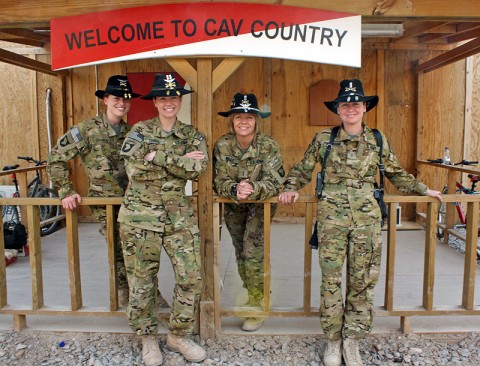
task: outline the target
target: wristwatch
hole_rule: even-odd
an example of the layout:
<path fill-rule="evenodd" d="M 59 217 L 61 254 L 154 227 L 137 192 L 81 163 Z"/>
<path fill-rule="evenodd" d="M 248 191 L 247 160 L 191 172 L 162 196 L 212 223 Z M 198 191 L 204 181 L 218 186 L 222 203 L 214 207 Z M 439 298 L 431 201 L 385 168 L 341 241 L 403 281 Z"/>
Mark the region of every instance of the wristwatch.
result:
<path fill-rule="evenodd" d="M 231 188 L 231 192 L 230 192 L 232 197 L 237 197 L 237 189 L 238 183 L 236 183 L 232 185 Z"/>

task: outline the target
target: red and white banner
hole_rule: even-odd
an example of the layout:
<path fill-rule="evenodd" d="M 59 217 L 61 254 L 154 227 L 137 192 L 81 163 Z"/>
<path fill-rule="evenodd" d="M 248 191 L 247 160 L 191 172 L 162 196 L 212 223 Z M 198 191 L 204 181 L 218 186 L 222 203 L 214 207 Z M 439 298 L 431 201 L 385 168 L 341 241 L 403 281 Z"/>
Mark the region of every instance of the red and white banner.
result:
<path fill-rule="evenodd" d="M 103 63 L 139 59 L 161 57 L 221 56 L 250 56 L 289 59 L 356 67 L 361 67 L 361 17 L 357 15 L 288 6 L 239 3 L 182 3 L 123 9 L 52 19 L 51 24 L 52 70 Z"/>

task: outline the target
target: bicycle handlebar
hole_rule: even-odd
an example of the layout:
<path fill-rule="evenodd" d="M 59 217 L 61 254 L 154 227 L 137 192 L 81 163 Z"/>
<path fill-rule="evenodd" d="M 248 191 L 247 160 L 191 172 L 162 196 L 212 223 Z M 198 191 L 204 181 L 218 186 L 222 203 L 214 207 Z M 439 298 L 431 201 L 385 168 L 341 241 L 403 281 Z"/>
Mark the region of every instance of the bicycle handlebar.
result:
<path fill-rule="evenodd" d="M 457 163 L 452 163 L 449 165 L 477 165 L 478 163 L 478 161 L 473 161 L 463 160 Z M 426 160 L 432 163 L 436 163 L 441 164 L 443 163 L 443 160 L 441 159 L 428 159 Z"/>
<path fill-rule="evenodd" d="M 42 161 L 37 160 L 32 158 L 33 157 L 17 156 L 18 159 L 25 160 L 28 162 L 36 163 L 34 164 L 37 166 L 43 165 L 47 162 L 46 160 Z"/>

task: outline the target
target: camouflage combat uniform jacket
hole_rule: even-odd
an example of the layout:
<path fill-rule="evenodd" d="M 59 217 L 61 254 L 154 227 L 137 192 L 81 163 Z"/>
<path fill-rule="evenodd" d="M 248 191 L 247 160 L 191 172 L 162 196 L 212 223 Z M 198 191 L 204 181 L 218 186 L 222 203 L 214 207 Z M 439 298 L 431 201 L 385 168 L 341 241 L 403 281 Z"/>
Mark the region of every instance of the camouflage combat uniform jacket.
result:
<path fill-rule="evenodd" d="M 322 195 L 317 207 L 317 221 L 345 227 L 350 225 L 349 220 L 345 220 L 346 215 L 351 217 L 354 223 L 368 225 L 380 222 L 381 216 L 378 204 L 373 195 L 373 185 L 377 175 L 379 160 L 379 150 L 372 130 L 365 125 L 362 134 L 355 136 L 348 135 L 343 128 L 340 129 L 326 162 L 324 185 Z M 312 174 L 316 164 L 321 163 L 330 138 L 331 129 L 326 129 L 316 134 L 305 153 L 303 160 L 292 168 L 285 182 L 285 191 L 295 191 L 300 189 L 310 182 Z M 385 136 L 382 133 L 383 141 L 383 163 L 385 167 L 385 175 L 398 190 L 409 193 L 425 194 L 427 186 L 405 171 L 399 164 Z"/>
<path fill-rule="evenodd" d="M 69 178 L 68 161 L 80 156 L 86 174 L 89 179 L 89 196 L 98 197 L 114 197 L 123 196 L 128 180 L 125 170 L 123 160 L 120 156 L 120 152 L 125 136 L 130 129 L 129 125 L 122 121 L 120 131 L 118 135 L 108 122 L 106 113 L 87 120 L 73 127 L 58 140 L 58 144 L 54 147 L 48 158 L 47 173 L 57 189 L 60 199 L 76 194 L 72 184 Z"/>
<path fill-rule="evenodd" d="M 218 195 L 222 197 L 231 198 L 236 200 L 237 196 L 232 196 L 231 191 L 233 185 L 247 178 L 255 190 L 249 197 L 250 200 L 263 200 L 277 195 L 285 177 L 279 145 L 273 138 L 261 133 L 257 133 L 248 149 L 244 153 L 238 145 L 235 134 L 230 133 L 221 137 L 216 143 L 214 152 L 215 158 L 215 170 L 214 187 Z"/>
<path fill-rule="evenodd" d="M 185 195 L 185 187 L 187 180 L 196 180 L 206 169 L 209 161 L 205 136 L 192 127 L 177 120 L 172 130 L 168 133 L 162 130 L 159 118 L 155 118 L 137 123 L 132 129 L 125 140 L 121 153 L 125 160 L 126 171 L 130 180 L 119 215 L 118 222 L 132 226 L 158 232 L 163 232 L 165 227 L 165 212 L 169 217 L 176 231 L 193 225 L 194 213 Z M 186 157 L 182 155 L 195 150 L 203 151 L 206 157 L 201 160 Z M 147 161 L 143 158 L 147 153 L 157 151 L 153 161 Z"/>

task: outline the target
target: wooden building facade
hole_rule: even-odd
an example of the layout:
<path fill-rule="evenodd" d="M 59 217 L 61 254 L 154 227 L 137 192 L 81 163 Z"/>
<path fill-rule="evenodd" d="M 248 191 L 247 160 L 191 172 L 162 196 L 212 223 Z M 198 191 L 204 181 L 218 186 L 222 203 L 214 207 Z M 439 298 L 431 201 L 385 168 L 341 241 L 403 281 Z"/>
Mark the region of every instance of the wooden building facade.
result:
<path fill-rule="evenodd" d="M 362 79 L 366 95 L 380 95 L 380 105 L 366 115 L 367 126 L 380 128 L 387 136 L 402 165 L 434 189 L 441 190 L 447 182 L 447 170 L 418 162 L 431 158 L 440 158 L 446 145 L 450 148 L 453 161 L 480 159 L 480 54 L 480 7 L 472 1 L 420 0 L 360 0 L 353 3 L 322 0 L 257 0 L 250 3 L 276 4 L 345 12 L 362 15 L 362 24 L 402 24 L 405 30 L 401 38 L 362 38 L 362 68 L 353 68 L 284 59 L 226 57 L 222 58 L 148 59 L 88 66 L 57 72 L 50 70 L 49 20 L 58 17 L 122 8 L 168 3 L 173 1 L 105 1 L 100 3 L 91 0 L 69 1 L 52 0 L 44 1 L 23 0 L 14 4 L 3 4 L 0 19 L 0 72 L 2 79 L 0 106 L 0 126 L 3 137 L 0 141 L 0 165 L 18 163 L 16 155 L 25 155 L 46 160 L 50 145 L 70 127 L 102 111 L 94 90 L 103 89 L 109 76 L 115 74 L 151 73 L 175 71 L 188 81 L 193 90 L 191 108 L 192 124 L 206 134 L 210 152 L 217 138 L 227 131 L 226 121 L 216 113 L 227 109 L 235 92 L 254 92 L 259 98 L 259 102 L 272 111 L 272 116 L 264 122 L 264 130 L 279 141 L 286 171 L 301 159 L 306 148 L 316 132 L 334 123 L 330 117 L 323 120 L 311 119 L 311 110 L 318 106 L 310 104 L 312 93 L 319 90 L 323 100 L 335 98 L 338 89 L 331 86 L 346 78 Z M 199 223 L 202 235 L 204 263 L 207 270 L 205 296 L 206 312 L 212 299 L 213 225 L 212 165 L 197 184 Z M 79 161 L 71 163 L 71 176 L 78 191 L 84 196 L 87 191 L 87 183 Z M 276 219 L 294 221 L 305 213 L 305 207 L 294 205 L 278 209 Z M 404 220 L 415 220 L 417 211 L 423 211 L 421 204 L 404 203 L 402 214 Z M 301 193 L 312 194 L 315 188 L 311 183 Z M 88 218 L 89 210 L 83 206 L 80 214 Z M 47 114 L 51 117 L 51 134 L 48 133 Z M 8 178 L 2 177 L 0 185 L 9 184 Z M 396 193 L 392 186 L 387 186 L 387 193 Z M 47 94 L 51 97 L 50 109 L 46 103 Z"/>

